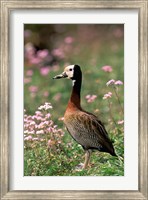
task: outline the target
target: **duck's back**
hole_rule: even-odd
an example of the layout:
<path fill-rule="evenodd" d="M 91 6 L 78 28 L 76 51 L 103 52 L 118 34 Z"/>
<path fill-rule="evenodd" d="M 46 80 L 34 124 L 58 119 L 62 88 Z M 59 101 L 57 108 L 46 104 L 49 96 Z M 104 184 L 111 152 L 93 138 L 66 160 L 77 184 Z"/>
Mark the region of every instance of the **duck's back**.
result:
<path fill-rule="evenodd" d="M 72 112 L 71 112 L 67 110 L 65 113 L 64 120 L 64 122 L 66 126 L 68 131 L 71 135 L 78 143 L 82 145 L 84 149 L 98 149 L 96 150 L 107 152 L 111 154 L 112 155 L 116 155 L 114 151 L 114 149 L 112 143 L 109 138 L 104 126 L 103 125 L 97 118 L 96 116 L 90 113 L 78 109 Z"/>

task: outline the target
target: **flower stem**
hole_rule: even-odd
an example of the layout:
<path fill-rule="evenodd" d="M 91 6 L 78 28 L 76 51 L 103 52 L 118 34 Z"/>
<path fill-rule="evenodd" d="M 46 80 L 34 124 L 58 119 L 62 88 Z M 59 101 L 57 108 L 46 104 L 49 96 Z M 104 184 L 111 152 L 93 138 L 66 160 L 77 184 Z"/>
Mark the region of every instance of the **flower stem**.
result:
<path fill-rule="evenodd" d="M 118 93 L 116 90 L 115 86 L 114 88 L 115 94 L 119 104 L 122 114 L 124 115 L 124 111 L 122 106 L 120 100 Z"/>
<path fill-rule="evenodd" d="M 117 125 L 113 117 L 111 109 L 111 103 L 109 99 L 108 100 L 109 107 L 110 115 L 110 116 L 112 120 L 115 125 L 116 127 Z"/>

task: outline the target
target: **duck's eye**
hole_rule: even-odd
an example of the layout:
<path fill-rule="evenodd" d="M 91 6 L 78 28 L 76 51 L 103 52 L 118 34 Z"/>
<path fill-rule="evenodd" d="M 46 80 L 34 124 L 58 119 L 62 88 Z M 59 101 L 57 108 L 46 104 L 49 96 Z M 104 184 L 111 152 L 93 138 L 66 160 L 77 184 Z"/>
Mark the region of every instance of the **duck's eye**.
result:
<path fill-rule="evenodd" d="M 72 71 L 72 68 L 70 68 L 69 71 Z"/>

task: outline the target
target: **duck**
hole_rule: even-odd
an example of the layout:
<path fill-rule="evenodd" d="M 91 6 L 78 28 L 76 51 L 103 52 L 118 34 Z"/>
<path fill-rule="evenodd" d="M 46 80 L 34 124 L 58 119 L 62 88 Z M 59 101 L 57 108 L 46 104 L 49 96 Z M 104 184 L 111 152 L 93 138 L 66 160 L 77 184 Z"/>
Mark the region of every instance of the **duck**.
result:
<path fill-rule="evenodd" d="M 92 151 L 97 150 L 101 152 L 105 152 L 108 153 L 113 156 L 117 156 L 114 149 L 113 144 L 102 122 L 93 114 L 84 110 L 81 106 L 81 94 L 82 76 L 82 72 L 80 66 L 76 64 L 72 65 L 70 65 L 66 67 L 62 73 L 53 77 L 53 79 L 57 79 L 66 78 L 71 80 L 72 82 L 72 90 L 71 95 L 68 102 L 64 116 L 64 123 L 68 132 L 76 142 L 82 146 L 85 152 L 85 160 L 83 166 L 82 164 L 82 169 L 86 169 L 87 168 L 90 161 L 90 158 Z"/>

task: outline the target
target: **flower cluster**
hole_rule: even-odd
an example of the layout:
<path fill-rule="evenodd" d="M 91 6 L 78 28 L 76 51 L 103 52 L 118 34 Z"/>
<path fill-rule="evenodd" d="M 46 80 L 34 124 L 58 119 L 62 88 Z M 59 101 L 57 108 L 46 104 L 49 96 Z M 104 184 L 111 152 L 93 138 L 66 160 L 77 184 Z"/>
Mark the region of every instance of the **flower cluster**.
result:
<path fill-rule="evenodd" d="M 31 82 L 32 80 L 33 73 L 34 73 L 32 69 L 28 69 L 30 70 L 26 70 L 25 76 L 24 79 L 24 83 L 26 84 Z"/>
<path fill-rule="evenodd" d="M 58 45 L 58 48 L 54 48 L 51 52 L 51 53 L 55 58 L 60 59 L 60 60 L 65 58 L 70 51 L 72 47 L 72 43 L 74 42 L 74 38 L 70 36 L 66 36 L 68 37 L 65 37 L 63 43 L 60 45 Z"/>
<path fill-rule="evenodd" d="M 113 79 L 109 80 L 106 84 L 107 86 L 116 85 L 116 86 L 123 85 L 123 82 L 119 80 L 115 81 L 116 80 Z"/>
<path fill-rule="evenodd" d="M 38 109 L 41 110 L 45 110 L 52 109 L 51 103 L 45 102 L 45 104 L 40 106 Z"/>
<path fill-rule="evenodd" d="M 103 97 L 103 99 L 107 99 L 112 97 L 112 93 L 110 92 L 106 93 Z"/>
<path fill-rule="evenodd" d="M 68 44 L 69 44 L 73 43 L 74 39 L 73 37 L 69 36 L 67 36 L 64 40 L 65 43 Z"/>
<path fill-rule="evenodd" d="M 119 80 L 117 80 L 117 82 L 116 80 L 114 84 L 117 85 L 123 85 L 123 82 Z"/>
<path fill-rule="evenodd" d="M 32 43 L 27 43 L 25 46 L 25 58 L 30 64 L 35 65 L 42 65 L 47 62 L 50 62 L 52 60 L 52 56 L 50 55 L 48 50 L 47 49 L 39 50 L 37 51 Z"/>
<path fill-rule="evenodd" d="M 120 120 L 116 123 L 118 123 L 118 125 L 122 125 L 124 122 L 124 120 Z"/>
<path fill-rule="evenodd" d="M 38 91 L 38 87 L 33 85 L 32 84 L 29 88 L 29 91 L 32 93 L 36 93 Z"/>
<path fill-rule="evenodd" d="M 116 86 L 123 85 L 123 82 L 119 80 L 115 81 L 116 80 L 112 79 L 110 80 L 105 84 L 108 86 L 114 86 L 112 89 L 113 89 L 117 100 L 119 105 L 119 110 L 120 108 L 119 113 L 121 113 L 123 116 L 124 112 L 120 99 L 118 92 L 119 92 L 117 87 L 114 87 Z M 112 120 L 112 121 L 115 125 L 115 127 L 118 123 L 118 125 L 122 125 L 124 122 L 124 120 L 119 120 L 116 124 L 116 121 L 113 116 L 112 111 L 112 102 L 109 100 L 112 96 L 112 92 L 107 92 L 109 93 L 104 94 L 103 99 L 108 99 L 108 103 L 110 115 L 110 117 Z"/>
<path fill-rule="evenodd" d="M 57 48 L 52 50 L 52 55 L 60 59 L 62 59 L 66 56 L 65 55 L 62 49 L 62 48 Z"/>
<path fill-rule="evenodd" d="M 101 69 L 106 72 L 112 72 L 112 70 L 113 70 L 111 66 L 107 65 L 106 65 L 101 68 Z"/>
<path fill-rule="evenodd" d="M 24 142 L 25 147 L 27 146 L 28 142 L 28 141 L 33 142 L 33 141 L 40 142 L 45 142 L 49 149 L 53 144 L 55 146 L 61 143 L 62 138 L 64 135 L 64 131 L 63 133 L 62 129 L 58 129 L 58 128 L 51 119 L 51 114 L 49 113 L 49 109 L 53 108 L 52 107 L 50 103 L 46 103 L 43 105 L 41 105 L 35 113 L 34 115 L 27 115 L 25 110 L 24 119 L 24 138 L 25 144 Z"/>
<path fill-rule="evenodd" d="M 40 69 L 40 73 L 43 77 L 44 76 L 48 75 L 50 71 L 50 67 L 48 66 L 44 66 L 46 67 L 41 67 Z"/>
<path fill-rule="evenodd" d="M 94 101 L 97 97 L 97 95 L 88 95 L 85 97 L 88 103 L 90 103 L 94 102 Z"/>

